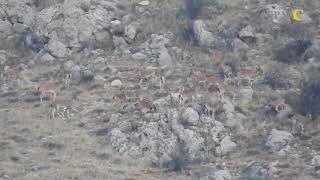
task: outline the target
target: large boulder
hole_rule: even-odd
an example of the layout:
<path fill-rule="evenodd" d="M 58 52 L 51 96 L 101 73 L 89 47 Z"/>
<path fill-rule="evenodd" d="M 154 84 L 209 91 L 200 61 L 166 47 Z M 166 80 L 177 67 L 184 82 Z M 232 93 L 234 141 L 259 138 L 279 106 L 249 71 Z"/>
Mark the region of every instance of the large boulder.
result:
<path fill-rule="evenodd" d="M 266 144 L 266 146 L 270 148 L 273 151 L 271 152 L 276 152 L 287 146 L 293 139 L 293 135 L 290 133 L 285 131 L 281 131 L 276 129 L 272 129 L 269 136 L 268 137 Z"/>
<path fill-rule="evenodd" d="M 183 111 L 182 116 L 182 124 L 194 126 L 199 124 L 199 115 L 197 111 L 196 111 L 192 108 L 187 108 Z"/>
<path fill-rule="evenodd" d="M 12 24 L 16 24 L 17 23 L 26 25 L 30 27 L 34 23 L 35 19 L 35 14 L 38 12 L 31 6 L 27 4 L 33 4 L 32 0 L 11 0 L 9 1 L 5 1 L 5 3 L 2 3 L 3 1 L 1 3 L 1 6 L 4 10 L 5 8 L 5 15 L 6 15 L 5 19 L 10 19 L 10 21 Z"/>
<path fill-rule="evenodd" d="M 196 38 L 199 44 L 199 45 L 204 46 L 208 46 L 212 45 L 214 41 L 214 37 L 212 33 L 208 31 L 205 22 L 202 20 L 196 20 L 195 22 L 194 20 L 193 28 Z"/>
<path fill-rule="evenodd" d="M 9 34 L 10 36 L 12 26 L 10 23 L 11 22 L 5 21 L 1 21 L 0 19 L 0 39 L 4 39 L 4 38 L 8 37 Z"/>
<path fill-rule="evenodd" d="M 255 38 L 256 40 L 254 29 L 253 30 L 252 26 L 249 25 L 247 26 L 240 31 L 239 34 L 240 39 L 248 43 L 250 43 L 255 42 Z"/>
<path fill-rule="evenodd" d="M 41 35 L 45 35 L 53 39 L 53 38 L 73 49 L 78 50 L 84 47 L 90 47 L 94 48 L 96 47 L 104 49 L 108 49 L 113 47 L 112 42 L 112 38 L 110 33 L 111 29 L 111 19 L 118 14 L 123 13 L 123 10 L 119 9 L 116 3 L 108 1 L 98 1 L 93 4 L 87 0 L 78 1 L 72 0 L 70 1 L 65 1 L 62 6 L 52 6 L 42 10 L 42 11 L 37 14 L 35 26 L 36 31 Z"/>
<path fill-rule="evenodd" d="M 61 42 L 57 40 L 53 39 L 52 38 L 49 42 L 48 47 L 48 49 L 51 55 L 58 58 L 62 58 L 65 57 L 65 56 L 67 52 L 66 46 Z"/>
<path fill-rule="evenodd" d="M 135 38 L 137 33 L 137 27 L 136 29 L 137 24 L 132 23 L 125 27 L 124 34 L 127 41 L 130 42 L 134 41 Z"/>
<path fill-rule="evenodd" d="M 109 50 L 113 48 L 113 41 L 111 33 L 108 31 L 102 30 L 100 30 L 94 33 L 94 37 L 96 42 L 96 47 L 101 49 L 105 49 Z"/>
<path fill-rule="evenodd" d="M 220 146 L 216 148 L 216 152 L 218 155 L 222 155 L 222 156 L 234 151 L 236 149 L 237 145 L 237 144 L 232 141 L 230 136 L 226 136 L 225 139 L 224 137 L 220 143 Z"/>
<path fill-rule="evenodd" d="M 320 155 L 315 155 L 317 156 L 314 156 L 311 162 L 311 165 L 315 167 L 315 168 L 319 168 L 320 166 Z"/>
<path fill-rule="evenodd" d="M 110 144 L 111 142 L 112 147 L 116 150 L 121 153 L 123 153 L 128 149 L 127 142 L 127 136 L 118 129 L 114 128 L 116 129 L 111 130 L 109 134 Z"/>
<path fill-rule="evenodd" d="M 159 67 L 168 67 L 172 64 L 172 60 L 167 48 L 162 48 L 158 50 L 159 54 L 159 55 L 157 60 L 159 65 L 161 66 Z"/>
<path fill-rule="evenodd" d="M 162 35 L 151 34 L 151 39 L 150 46 L 152 55 L 155 60 L 159 65 L 161 67 L 167 67 L 171 65 L 172 63 L 172 59 L 170 55 L 166 46 L 170 41 L 171 40 L 167 38 Z"/>
<path fill-rule="evenodd" d="M 188 154 L 188 155 L 190 161 L 194 161 L 204 156 L 204 152 L 203 151 L 205 146 L 205 142 L 203 137 L 200 136 L 200 134 L 198 134 L 193 131 L 188 129 L 185 129 L 178 135 L 185 145 L 185 149 Z"/>

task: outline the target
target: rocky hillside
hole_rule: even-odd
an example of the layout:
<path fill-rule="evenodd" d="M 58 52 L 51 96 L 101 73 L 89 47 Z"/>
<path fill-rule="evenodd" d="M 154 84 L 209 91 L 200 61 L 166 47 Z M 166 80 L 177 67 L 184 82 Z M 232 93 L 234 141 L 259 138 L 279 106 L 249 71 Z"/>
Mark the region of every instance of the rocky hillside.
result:
<path fill-rule="evenodd" d="M 319 123 L 320 105 L 320 53 L 320 4 L 317 0 L 286 2 L 267 0 L 63 0 L 0 0 L 0 172 L 0 179 L 163 179 L 240 180 L 292 180 L 296 179 L 311 180 L 320 178 L 320 127 Z M 301 14 L 302 21 L 291 20 L 292 11 L 298 7 L 304 10 Z"/>

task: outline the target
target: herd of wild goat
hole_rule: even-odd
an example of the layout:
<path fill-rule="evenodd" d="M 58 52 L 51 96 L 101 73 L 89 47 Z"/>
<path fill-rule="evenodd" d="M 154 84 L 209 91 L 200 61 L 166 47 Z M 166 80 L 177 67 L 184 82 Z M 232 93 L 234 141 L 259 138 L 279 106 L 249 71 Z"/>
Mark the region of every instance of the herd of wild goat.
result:
<path fill-rule="evenodd" d="M 138 63 L 126 67 L 122 67 L 123 80 L 117 79 L 110 82 L 105 81 L 104 86 L 105 91 L 113 105 L 120 104 L 133 103 L 135 108 L 143 114 L 156 111 L 156 108 L 151 100 L 147 99 L 144 93 L 145 86 L 151 82 L 158 82 L 157 85 L 153 84 L 153 86 L 160 90 L 171 94 L 176 104 L 183 106 L 198 103 L 202 105 L 203 111 L 206 115 L 211 116 L 214 114 L 220 105 L 224 103 L 226 98 L 236 103 L 241 88 L 247 88 L 252 89 L 254 82 L 263 76 L 264 72 L 262 68 L 258 65 L 253 67 L 240 69 L 237 73 L 233 73 L 229 67 L 219 62 L 222 59 L 223 53 L 218 51 L 213 51 L 213 60 L 216 64 L 214 65 L 223 68 L 223 74 L 212 74 L 202 73 L 191 68 L 185 76 L 179 78 L 185 78 L 181 87 L 177 87 L 177 81 L 166 72 L 168 68 L 145 67 Z M 70 117 L 70 111 L 77 111 L 73 106 L 73 98 L 64 95 L 60 95 L 60 91 L 71 91 L 70 87 L 76 83 L 73 83 L 73 73 L 71 69 L 63 69 L 59 76 L 64 78 L 58 82 L 44 82 L 37 85 L 37 90 L 40 95 L 40 101 L 43 102 L 43 98 L 48 94 L 51 94 L 50 104 L 53 119 L 57 116 L 61 118 Z M 18 80 L 23 77 L 33 73 L 32 69 L 10 67 L 4 62 L 0 64 L 0 77 L 3 84 L 7 82 Z M 274 113 L 278 113 L 285 108 L 285 100 L 281 98 L 269 103 Z M 132 80 L 136 82 L 135 86 L 128 86 L 122 81 L 130 81 Z"/>

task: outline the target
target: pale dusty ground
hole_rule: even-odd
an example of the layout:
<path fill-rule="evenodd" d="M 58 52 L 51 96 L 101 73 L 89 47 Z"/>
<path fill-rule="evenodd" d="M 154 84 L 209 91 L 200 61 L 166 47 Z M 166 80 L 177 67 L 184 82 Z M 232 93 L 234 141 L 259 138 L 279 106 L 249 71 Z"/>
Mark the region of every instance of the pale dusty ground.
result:
<path fill-rule="evenodd" d="M 40 102 L 35 100 L 34 104 L 19 103 L 19 107 L 15 107 L 16 103 L 11 104 L 9 106 L 4 107 L 5 100 L 1 97 L 0 116 L 0 179 L 28 179 L 32 180 L 43 179 L 138 179 L 188 179 L 188 177 L 183 177 L 176 174 L 165 174 L 160 171 L 155 169 L 145 168 L 143 164 L 139 162 L 115 155 L 107 144 L 101 139 L 97 138 L 95 134 L 89 132 L 83 127 L 79 126 L 80 121 L 74 117 L 67 120 L 59 119 L 50 119 L 47 104 L 34 108 L 31 107 Z"/>

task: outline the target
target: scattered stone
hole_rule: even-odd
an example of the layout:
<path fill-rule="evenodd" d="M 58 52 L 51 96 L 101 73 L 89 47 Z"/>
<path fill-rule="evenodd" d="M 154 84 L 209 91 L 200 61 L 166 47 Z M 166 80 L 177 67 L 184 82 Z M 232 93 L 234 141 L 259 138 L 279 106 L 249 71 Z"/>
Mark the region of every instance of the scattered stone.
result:
<path fill-rule="evenodd" d="M 147 6 L 151 3 L 147 0 L 145 0 L 138 3 L 138 4 L 142 6 Z"/>
<path fill-rule="evenodd" d="M 119 89 L 122 85 L 122 81 L 118 79 L 114 80 L 111 82 L 111 86 L 115 87 L 119 87 Z"/>
<path fill-rule="evenodd" d="M 213 178 L 214 176 L 214 180 L 231 180 L 232 178 L 232 177 L 228 170 L 219 170 L 215 172 Z"/>
<path fill-rule="evenodd" d="M 135 60 L 144 60 L 148 57 L 144 54 L 139 52 L 134 54 L 133 53 L 132 58 Z"/>

